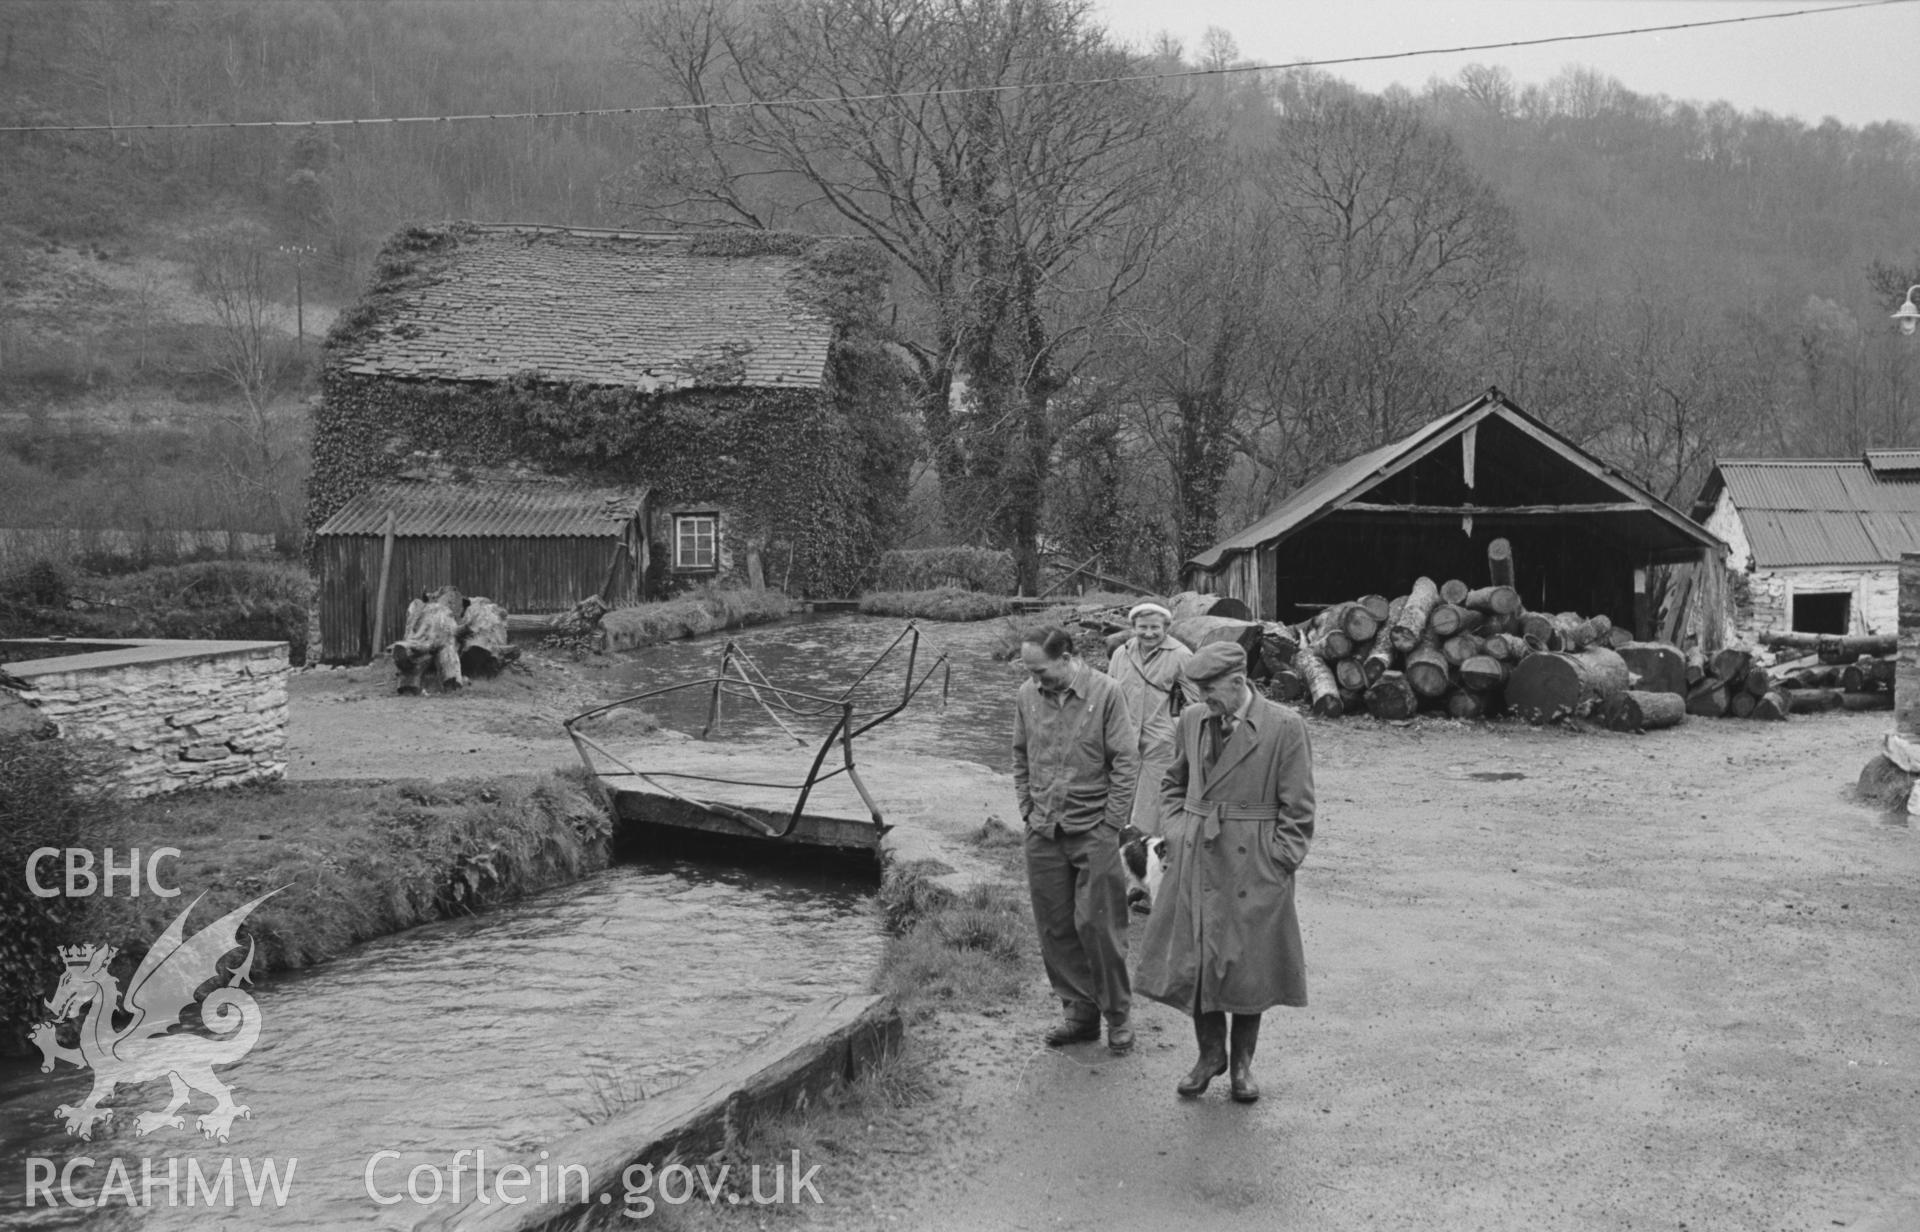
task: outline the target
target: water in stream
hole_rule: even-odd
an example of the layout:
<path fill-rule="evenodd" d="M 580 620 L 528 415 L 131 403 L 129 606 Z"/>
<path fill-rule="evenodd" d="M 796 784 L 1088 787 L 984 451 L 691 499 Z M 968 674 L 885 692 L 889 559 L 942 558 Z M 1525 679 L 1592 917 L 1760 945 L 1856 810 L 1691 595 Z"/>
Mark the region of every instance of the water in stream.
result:
<path fill-rule="evenodd" d="M 381 1196 L 400 1194 L 414 1165 L 431 1164 L 445 1176 L 458 1150 L 485 1150 L 495 1166 L 531 1155 L 624 1101 L 661 1092 L 765 1037 L 806 1000 L 866 988 L 883 944 L 868 884 L 819 871 L 778 873 L 659 860 L 628 864 L 483 916 L 429 926 L 371 943 L 316 970 L 269 978 L 255 988 L 263 1019 L 260 1041 L 244 1059 L 218 1071 L 252 1115 L 235 1122 L 227 1144 L 205 1141 L 191 1127 L 210 1099 L 196 1093 L 184 1128 L 136 1137 L 134 1115 L 167 1103 L 166 1085 L 151 1081 L 108 1100 L 116 1114 L 85 1143 L 68 1135 L 53 1109 L 85 1098 L 92 1075 L 64 1065 L 43 1076 L 34 1061 L 0 1063 L 0 1228 L 406 1228 L 429 1211 L 409 1201 L 381 1206 L 368 1192 L 368 1170 Z M 863 760 L 883 759 L 887 750 L 970 759 L 1005 769 L 1015 669 L 988 657 L 995 631 L 982 625 L 929 627 L 917 659 L 922 672 L 943 649 L 953 656 L 950 688 L 943 669 L 908 710 L 860 739 Z M 842 616 L 795 621 L 737 635 L 756 664 L 783 686 L 838 695 L 899 635 L 906 622 Z M 634 692 L 715 671 L 724 636 L 639 651 L 619 671 Z M 60 1168 L 85 1155 L 96 1162 L 75 1165 L 73 1192 L 89 1201 L 110 1190 L 97 1210 L 58 1205 L 23 1206 L 30 1160 Z M 210 1175 L 232 1159 L 232 1209 L 184 1204 L 189 1158 Z M 270 1160 L 291 1177 L 284 1206 L 249 1202 L 244 1170 Z M 905 663 L 898 653 L 860 689 L 859 708 L 870 713 L 898 699 Z M 728 701 L 726 735 L 777 735 L 776 724 L 752 703 Z M 656 712 L 671 726 L 698 731 L 708 699 L 691 690 Z M 149 1194 L 157 1205 L 133 1208 L 110 1184 L 115 1158 L 126 1168 L 134 1201 Z M 142 1164 L 164 1179 L 170 1161 L 182 1184 L 172 1204 L 165 1183 L 143 1191 Z"/>
<path fill-rule="evenodd" d="M 383 1207 L 368 1196 L 365 1169 L 376 1151 L 393 1150 L 375 1167 L 375 1189 L 391 1197 L 419 1162 L 446 1169 L 457 1149 L 485 1149 L 497 1165 L 529 1154 L 597 1117 L 606 1104 L 660 1092 L 764 1037 L 807 1000 L 866 988 L 882 943 L 867 885 L 824 874 L 778 875 L 690 865 L 633 863 L 483 916 L 424 927 L 370 944 L 315 971 L 272 978 L 258 992 L 263 1026 L 259 1044 L 242 1061 L 218 1071 L 252 1112 L 221 1146 L 193 1134 L 191 1117 L 210 1105 L 202 1094 L 189 1106 L 187 1128 L 136 1138 L 133 1116 L 166 1103 L 166 1084 L 151 1082 L 109 1102 L 117 1112 L 86 1144 L 67 1135 L 53 1108 L 85 1098 L 91 1076 L 63 1065 L 43 1077 L 34 1062 L 7 1062 L 0 1085 L 0 1227 L 187 1228 L 214 1222 L 205 1206 L 168 1205 L 164 1184 L 153 1191 L 158 1206 L 132 1211 L 116 1196 L 101 1210 L 22 1208 L 29 1157 L 51 1159 L 55 1168 L 82 1154 L 98 1162 L 75 1173 L 74 1189 L 85 1199 L 99 1194 L 114 1156 L 125 1162 L 138 1198 L 145 1156 L 162 1177 L 172 1156 L 183 1179 L 190 1155 L 210 1174 L 226 1159 L 297 1161 L 285 1208 L 252 1208 L 239 1171 L 231 1227 L 403 1227 L 427 1212 L 410 1202 Z"/>

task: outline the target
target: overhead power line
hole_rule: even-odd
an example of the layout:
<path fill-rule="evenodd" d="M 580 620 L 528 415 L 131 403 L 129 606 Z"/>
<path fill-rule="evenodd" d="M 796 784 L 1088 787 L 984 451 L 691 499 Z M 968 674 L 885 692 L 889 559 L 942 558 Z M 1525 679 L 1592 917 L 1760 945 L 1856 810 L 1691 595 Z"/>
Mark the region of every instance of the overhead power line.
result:
<path fill-rule="evenodd" d="M 321 119 L 0 126 L 0 133 L 96 132 L 335 127 L 548 119 L 735 110 L 946 97 L 1043 89 L 1072 88 L 1370 63 L 1429 56 L 1500 50 L 1725 26 L 1908 3 L 1913 0 L 1858 0 L 1852 3 L 1682 23 L 1448 47 L 1439 47 L 1274 64 L 1243 65 L 1033 82 L 829 96 L 544 111 Z"/>

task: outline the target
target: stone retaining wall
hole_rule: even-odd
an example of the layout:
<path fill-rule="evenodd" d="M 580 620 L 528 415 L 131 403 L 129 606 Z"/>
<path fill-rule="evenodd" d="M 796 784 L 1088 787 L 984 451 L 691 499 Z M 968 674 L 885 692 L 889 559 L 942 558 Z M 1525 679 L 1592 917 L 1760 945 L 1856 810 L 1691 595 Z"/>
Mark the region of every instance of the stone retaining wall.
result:
<path fill-rule="evenodd" d="M 193 787 L 229 785 L 282 778 L 286 770 L 289 646 L 276 642 L 127 639 L 82 654 L 62 654 L 63 643 L 53 639 L 8 639 L 0 643 L 8 661 L 5 671 L 26 687 L 13 691 L 54 724 L 63 738 L 100 741 L 122 754 L 118 786 L 125 796 L 147 796 Z M 41 648 L 54 657 L 20 658 Z"/>

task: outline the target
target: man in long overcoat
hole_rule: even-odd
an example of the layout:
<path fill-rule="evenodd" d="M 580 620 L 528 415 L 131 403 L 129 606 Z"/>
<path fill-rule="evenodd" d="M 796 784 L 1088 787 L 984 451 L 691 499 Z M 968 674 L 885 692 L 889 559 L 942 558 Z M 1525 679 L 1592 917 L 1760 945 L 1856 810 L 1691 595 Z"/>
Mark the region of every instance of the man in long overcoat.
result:
<path fill-rule="evenodd" d="M 1136 986 L 1142 994 L 1189 1012 L 1194 1018 L 1200 1058 L 1177 1089 L 1181 1095 L 1198 1095 L 1231 1064 L 1231 1095 L 1239 1103 L 1260 1098 L 1250 1070 L 1263 1012 L 1276 1005 L 1306 1005 L 1303 953 L 1294 900 L 1294 874 L 1305 858 L 1314 831 L 1315 803 L 1311 750 L 1305 725 L 1297 714 L 1258 695 L 1247 682 L 1245 652 L 1233 643 L 1212 643 L 1195 652 L 1184 671 L 1199 688 L 1203 703 L 1185 709 L 1176 727 L 1175 761 L 1162 780 L 1169 863 L 1144 934 Z"/>

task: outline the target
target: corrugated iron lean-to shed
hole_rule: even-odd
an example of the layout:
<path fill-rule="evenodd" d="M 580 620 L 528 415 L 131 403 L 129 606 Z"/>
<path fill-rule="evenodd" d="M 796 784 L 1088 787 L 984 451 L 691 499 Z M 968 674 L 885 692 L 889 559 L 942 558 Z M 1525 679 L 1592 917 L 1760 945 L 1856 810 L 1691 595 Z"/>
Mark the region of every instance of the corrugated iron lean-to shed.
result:
<path fill-rule="evenodd" d="M 320 580 L 322 659 L 364 659 L 382 650 L 374 644 L 374 627 L 382 622 L 388 641 L 399 636 L 409 600 L 456 577 L 467 594 L 491 598 L 513 614 L 564 612 L 585 595 L 598 594 L 611 603 L 636 601 L 644 592 L 648 565 L 646 527 L 649 491 L 586 488 L 560 482 L 506 482 L 469 486 L 402 481 L 377 486 L 348 502 L 317 530 L 314 541 Z M 374 606 L 388 516 L 393 516 L 394 543 L 384 622 L 377 620 Z"/>

